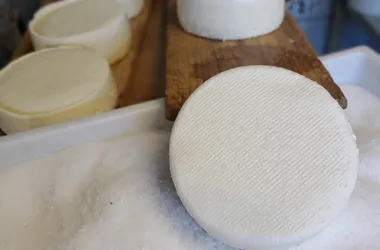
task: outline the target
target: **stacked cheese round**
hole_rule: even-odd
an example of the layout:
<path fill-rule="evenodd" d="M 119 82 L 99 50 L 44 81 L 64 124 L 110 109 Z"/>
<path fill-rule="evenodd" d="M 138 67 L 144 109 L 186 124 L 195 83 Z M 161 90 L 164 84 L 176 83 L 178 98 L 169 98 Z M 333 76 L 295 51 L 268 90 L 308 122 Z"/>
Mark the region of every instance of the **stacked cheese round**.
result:
<path fill-rule="evenodd" d="M 5 133 L 10 134 L 30 129 L 88 116 L 113 109 L 116 105 L 117 95 L 116 87 L 107 60 L 96 54 L 85 50 L 74 48 L 53 48 L 39 51 L 23 57 L 11 63 L 0 72 L 0 127 Z"/>
<path fill-rule="evenodd" d="M 116 1 L 92 0 L 67 0 L 49 5 L 37 12 L 29 26 L 34 47 L 37 50 L 49 47 L 63 46 L 77 46 L 91 50 L 108 59 L 109 63 L 113 63 L 125 56 L 130 49 L 131 37 L 131 33 L 128 21 L 128 17 L 126 16 L 122 5 Z"/>
<path fill-rule="evenodd" d="M 119 1 L 124 7 L 125 11 L 130 19 L 136 16 L 142 9 L 144 5 L 144 0 L 116 0 Z M 109 0 L 105 0 L 107 1 Z"/>
<path fill-rule="evenodd" d="M 285 248 L 302 242 L 314 236 L 332 222 L 344 209 L 355 185 L 358 167 L 358 153 L 355 137 L 342 109 L 326 90 L 316 83 L 296 73 L 281 68 L 265 66 L 249 66 L 230 70 L 213 77 L 196 90 L 185 103 L 176 120 L 172 132 L 170 146 L 170 169 L 178 193 L 184 205 L 192 217 L 210 234 L 221 241 L 239 249 L 262 249 Z"/>
<path fill-rule="evenodd" d="M 203 0 L 177 0 L 177 9 L 179 20 L 185 31 L 200 36 L 212 39 L 223 40 L 234 40 L 245 39 L 255 37 L 269 33 L 278 28 L 284 19 L 285 9 L 285 1 L 283 0 Z"/>

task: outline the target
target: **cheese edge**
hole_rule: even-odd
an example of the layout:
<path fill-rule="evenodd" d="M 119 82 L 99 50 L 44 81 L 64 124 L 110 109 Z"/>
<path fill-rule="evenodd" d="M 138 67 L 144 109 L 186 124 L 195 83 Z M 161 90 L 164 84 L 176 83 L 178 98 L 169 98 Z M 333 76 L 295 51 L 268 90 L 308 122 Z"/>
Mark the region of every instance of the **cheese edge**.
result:
<path fill-rule="evenodd" d="M 50 37 L 38 34 L 38 32 L 35 28 L 38 24 L 46 15 L 56 11 L 56 10 L 79 0 L 69 0 L 67 1 L 54 3 L 47 6 L 36 13 L 33 19 L 29 24 L 29 29 L 33 46 L 37 51 L 42 49 L 55 47 L 66 46 L 78 47 L 90 50 L 104 57 L 108 60 L 109 64 L 113 64 L 128 54 L 131 48 L 132 36 L 132 32 L 126 15 L 122 12 L 111 22 L 100 28 L 99 29 L 76 35 L 65 37 Z"/>

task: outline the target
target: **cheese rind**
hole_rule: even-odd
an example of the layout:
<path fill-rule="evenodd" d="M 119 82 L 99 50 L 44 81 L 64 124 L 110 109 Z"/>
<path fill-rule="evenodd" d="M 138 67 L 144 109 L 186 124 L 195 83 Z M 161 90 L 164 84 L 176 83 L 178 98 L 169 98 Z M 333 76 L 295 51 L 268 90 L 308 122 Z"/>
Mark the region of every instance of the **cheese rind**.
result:
<path fill-rule="evenodd" d="M 207 81 L 193 93 L 182 108 L 173 127 L 170 144 L 170 169 L 178 193 L 184 205 L 190 214 L 209 234 L 231 246 L 240 249 L 269 249 L 285 247 L 300 243 L 312 237 L 322 230 L 340 214 L 346 205 L 355 184 L 358 168 L 358 152 L 354 135 L 342 109 L 322 86 L 298 74 L 281 68 L 264 66 L 249 66 L 237 68 L 221 73 Z"/>
<path fill-rule="evenodd" d="M 177 11 L 180 22 L 185 31 L 203 37 L 220 40 L 234 40 L 245 39 L 255 37 L 269 33 L 278 28 L 283 21 L 285 13 L 285 0 L 227 0 L 223 1 L 217 0 L 177 0 Z"/>
<path fill-rule="evenodd" d="M 53 11 L 57 8 L 61 6 L 65 6 L 66 5 L 70 2 L 74 2 L 79 0 L 64 0 L 66 1 L 62 1 L 54 2 L 50 3 L 44 6 L 35 12 L 33 16 L 33 19 L 40 18 L 52 11 Z"/>
<path fill-rule="evenodd" d="M 125 11 L 130 19 L 134 17 L 140 13 L 144 6 L 144 0 L 116 0 L 119 2 L 124 6 Z"/>
<path fill-rule="evenodd" d="M 25 56 L 13 62 L 0 72 L 0 127 L 5 133 L 9 134 L 80 118 L 111 110 L 115 107 L 117 99 L 117 89 L 110 68 L 106 60 L 96 54 L 85 50 L 72 48 L 56 48 L 43 50 Z"/>
<path fill-rule="evenodd" d="M 34 18 L 29 26 L 32 42 L 36 50 L 50 47 L 67 46 L 75 46 L 85 48 L 97 52 L 108 60 L 110 64 L 114 63 L 126 55 L 130 49 L 131 41 L 131 32 L 127 18 L 120 3 L 114 1 L 92 0 L 69 0 L 48 5 L 35 14 Z"/>

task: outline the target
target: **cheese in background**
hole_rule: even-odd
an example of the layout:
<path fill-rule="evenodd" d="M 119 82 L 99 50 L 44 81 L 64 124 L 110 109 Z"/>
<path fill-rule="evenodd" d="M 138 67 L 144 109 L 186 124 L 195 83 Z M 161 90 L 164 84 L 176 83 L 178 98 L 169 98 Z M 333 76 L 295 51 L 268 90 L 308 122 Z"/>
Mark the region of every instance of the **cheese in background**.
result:
<path fill-rule="evenodd" d="M 223 40 L 234 40 L 245 39 L 255 37 L 269 33 L 278 28 L 284 19 L 285 9 L 285 0 L 193 0 L 177 0 L 177 9 L 179 20 L 185 31 L 200 36 L 212 39 Z"/>
<path fill-rule="evenodd" d="M 125 11 L 130 19 L 131 18 L 132 18 L 139 14 L 144 6 L 144 0 L 116 0 L 119 2 L 124 6 Z M 105 0 L 107 1 L 109 0 Z"/>
<path fill-rule="evenodd" d="M 233 69 L 219 74 L 207 81 L 193 93 L 182 108 L 175 122 L 172 132 L 170 146 L 170 165 L 172 177 L 178 193 L 185 207 L 193 218 L 211 235 L 230 246 L 240 249 L 263 249 L 284 248 L 304 242 L 319 233 L 343 211 L 353 190 L 356 180 L 358 168 L 358 151 L 354 134 L 341 107 L 322 86 L 294 72 L 280 68 L 265 66 L 248 66 Z"/>
<path fill-rule="evenodd" d="M 112 64 L 127 54 L 130 48 L 131 38 L 131 32 L 128 21 L 128 18 L 123 10 L 123 6 L 116 1 L 92 0 L 69 0 L 48 5 L 35 14 L 34 18 L 29 26 L 34 47 L 37 50 L 49 47 L 66 46 L 76 46 L 86 48 L 95 51 L 107 59 Z"/>
<path fill-rule="evenodd" d="M 109 65 L 103 57 L 89 51 L 75 48 L 53 48 L 39 51 L 23 57 L 11 63 L 0 72 L 0 127 L 5 133 L 10 134 L 34 128 L 58 123 L 69 120 L 85 117 L 113 109 L 116 105 L 117 95 L 116 86 Z"/>
<path fill-rule="evenodd" d="M 34 19 L 39 18 L 61 6 L 65 6 L 66 5 L 70 2 L 74 2 L 79 0 L 66 0 L 62 1 L 52 2 L 48 4 L 43 6 L 34 13 L 33 18 Z"/>

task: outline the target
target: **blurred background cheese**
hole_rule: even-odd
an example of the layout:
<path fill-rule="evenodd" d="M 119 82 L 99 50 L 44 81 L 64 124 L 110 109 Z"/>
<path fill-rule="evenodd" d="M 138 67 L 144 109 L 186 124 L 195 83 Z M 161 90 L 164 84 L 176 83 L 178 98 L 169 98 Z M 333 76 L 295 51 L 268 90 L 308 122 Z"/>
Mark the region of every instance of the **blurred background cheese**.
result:
<path fill-rule="evenodd" d="M 285 7 L 285 0 L 279 0 L 226 0 L 222 1 L 218 0 L 178 0 L 177 5 L 177 9 L 179 20 L 185 31 L 203 37 L 220 40 L 232 40 L 245 39 L 266 34 L 278 28 L 284 19 Z"/>
<path fill-rule="evenodd" d="M 123 5 L 127 14 L 129 18 L 132 18 L 136 16 L 141 11 L 144 6 L 144 0 L 116 0 L 119 2 Z M 110 0 L 105 0 L 108 1 Z"/>
<path fill-rule="evenodd" d="M 39 18 L 45 15 L 61 6 L 67 5 L 70 2 L 79 1 L 77 0 L 66 0 L 62 1 L 54 1 L 50 2 L 47 4 L 43 6 L 34 13 L 33 18 Z"/>
<path fill-rule="evenodd" d="M 126 16 L 122 5 L 116 1 L 92 0 L 69 0 L 48 5 L 37 13 L 29 26 L 33 44 L 36 50 L 63 45 L 78 46 L 93 50 L 106 58 L 112 64 L 126 55 L 130 48 L 131 38 L 131 32 L 128 21 L 128 17 Z"/>
<path fill-rule="evenodd" d="M 102 57 L 89 51 L 76 48 L 54 48 L 39 51 L 23 57 L 10 64 L 0 72 L 0 127 L 5 133 L 9 134 L 74 119 L 88 116 L 113 109 L 116 105 L 117 97 L 116 87 L 107 61 Z"/>
<path fill-rule="evenodd" d="M 353 132 L 341 107 L 322 86 L 301 75 L 282 68 L 263 66 L 247 66 L 226 71 L 213 77 L 197 89 L 185 103 L 178 115 L 171 134 L 170 151 L 170 170 L 178 193 L 185 207 L 193 218 L 211 235 L 230 246 L 240 249 L 263 249 L 284 248 L 298 244 L 311 238 L 332 222 L 344 209 L 353 190 L 356 180 L 358 168 L 358 150 Z"/>

